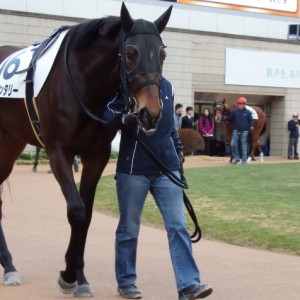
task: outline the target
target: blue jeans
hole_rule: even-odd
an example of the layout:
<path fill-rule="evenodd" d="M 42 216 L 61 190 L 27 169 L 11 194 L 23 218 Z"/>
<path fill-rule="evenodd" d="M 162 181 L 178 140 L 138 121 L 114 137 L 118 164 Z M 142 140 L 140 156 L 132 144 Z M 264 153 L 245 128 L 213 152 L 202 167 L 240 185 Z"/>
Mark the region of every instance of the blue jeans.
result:
<path fill-rule="evenodd" d="M 164 174 L 152 175 L 132 175 L 121 173 L 116 173 L 116 179 L 118 200 L 120 213 L 120 218 L 116 233 L 116 241 L 115 248 L 116 252 L 115 263 L 116 278 L 119 286 L 124 286 L 136 283 L 136 261 L 138 237 L 140 228 L 141 215 L 148 191 L 150 190 L 163 217 L 164 223 L 167 233 L 169 244 L 169 248 L 178 291 L 192 284 L 200 284 L 200 274 L 192 254 L 192 248 L 190 238 L 186 228 L 187 227 L 184 212 L 183 193 L 182 189 L 173 183 Z M 175 174 L 180 176 L 177 170 Z"/>
<path fill-rule="evenodd" d="M 294 156 L 295 157 L 299 157 L 298 150 L 298 138 L 291 138 L 290 136 L 289 140 L 288 149 L 288 157 L 290 157 L 290 158 Z"/>
<path fill-rule="evenodd" d="M 239 148 L 239 144 L 240 142 L 241 150 L 242 161 L 245 163 L 247 160 L 248 152 L 247 154 L 248 144 L 248 131 L 239 132 L 236 130 L 234 130 L 231 142 L 231 146 L 232 156 L 234 160 L 238 160 L 240 159 Z"/>

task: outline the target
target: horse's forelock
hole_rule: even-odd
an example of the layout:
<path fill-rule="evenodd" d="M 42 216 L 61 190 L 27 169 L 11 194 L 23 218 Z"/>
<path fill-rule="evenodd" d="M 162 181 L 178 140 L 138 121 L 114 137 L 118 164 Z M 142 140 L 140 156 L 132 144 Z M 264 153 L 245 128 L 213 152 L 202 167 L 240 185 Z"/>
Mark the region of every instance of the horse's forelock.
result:
<path fill-rule="evenodd" d="M 71 27 L 69 34 L 70 38 L 69 43 L 72 50 L 79 50 L 84 49 L 89 46 L 91 42 L 93 42 L 96 38 L 100 36 L 105 37 L 109 37 L 114 38 L 120 31 L 121 27 L 120 18 L 111 16 L 105 18 L 97 19 L 90 21 Z"/>

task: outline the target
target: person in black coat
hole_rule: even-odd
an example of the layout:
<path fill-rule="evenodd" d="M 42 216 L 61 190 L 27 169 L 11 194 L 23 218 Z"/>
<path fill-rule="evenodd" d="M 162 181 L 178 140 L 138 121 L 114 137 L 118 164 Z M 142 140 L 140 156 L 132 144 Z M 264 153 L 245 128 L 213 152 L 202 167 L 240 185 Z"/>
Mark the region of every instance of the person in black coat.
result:
<path fill-rule="evenodd" d="M 191 106 L 187 106 L 186 109 L 186 117 L 185 115 L 182 119 L 182 123 L 181 128 L 184 128 L 195 129 L 194 112 L 192 107 Z"/>
<path fill-rule="evenodd" d="M 299 113 L 295 112 L 292 117 L 292 118 L 288 123 L 288 130 L 290 131 L 288 149 L 288 159 L 299 159 L 298 147 L 299 131 L 298 127 L 299 128 L 298 114 Z"/>

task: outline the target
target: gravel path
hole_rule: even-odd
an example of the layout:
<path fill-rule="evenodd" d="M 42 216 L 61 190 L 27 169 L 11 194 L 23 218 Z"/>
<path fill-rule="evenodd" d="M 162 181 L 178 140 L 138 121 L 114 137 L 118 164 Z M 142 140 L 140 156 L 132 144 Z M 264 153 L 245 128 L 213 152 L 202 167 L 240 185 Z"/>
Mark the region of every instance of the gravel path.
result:
<path fill-rule="evenodd" d="M 56 284 L 59 271 L 64 268 L 64 256 L 69 238 L 70 231 L 66 216 L 66 205 L 59 187 L 52 174 L 47 174 L 48 166 L 38 166 L 38 174 L 31 173 L 31 166 L 16 166 L 8 182 L 4 184 L 3 224 L 9 246 L 13 255 L 15 263 L 23 281 L 23 285 L 16 287 L 8 287 L 0 284 L 0 300 L 33 300 L 68 299 L 73 297 L 60 293 Z M 226 300 L 273 300 L 300 299 L 300 257 L 235 246 L 204 239 L 193 246 L 194 254 L 201 271 L 203 282 L 207 282 L 213 285 L 215 292 L 207 299 Z M 154 300 L 170 300 L 178 299 L 175 287 L 168 250 L 166 235 L 163 230 L 142 226 L 140 236 L 138 259 L 138 286 L 143 292 L 143 299 Z M 96 299 L 108 300 L 113 299 L 121 299 L 116 292 L 116 285 L 114 277 L 114 233 L 118 219 L 95 212 L 93 217 L 86 248 L 86 259 L 85 270 Z M 228 158 L 216 158 L 192 157 L 185 160 L 185 167 L 202 167 L 216 165 L 228 165 Z M 105 175 L 114 173 L 115 163 L 110 163 L 105 170 Z M 280 158 L 266 158 L 265 163 L 288 161 Z M 74 176 L 79 181 L 80 172 Z"/>

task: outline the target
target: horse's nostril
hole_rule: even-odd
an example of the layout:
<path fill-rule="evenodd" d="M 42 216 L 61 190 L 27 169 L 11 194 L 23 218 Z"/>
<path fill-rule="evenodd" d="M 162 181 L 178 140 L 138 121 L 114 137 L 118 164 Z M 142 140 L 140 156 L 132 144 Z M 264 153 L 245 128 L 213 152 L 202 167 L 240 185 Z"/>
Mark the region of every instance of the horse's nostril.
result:
<path fill-rule="evenodd" d="M 143 128 L 146 129 L 151 129 L 155 128 L 157 123 L 159 120 L 161 116 L 161 112 L 154 117 L 151 117 L 151 116 L 148 112 L 146 108 L 142 108 L 139 112 L 139 119 L 141 123 Z"/>

